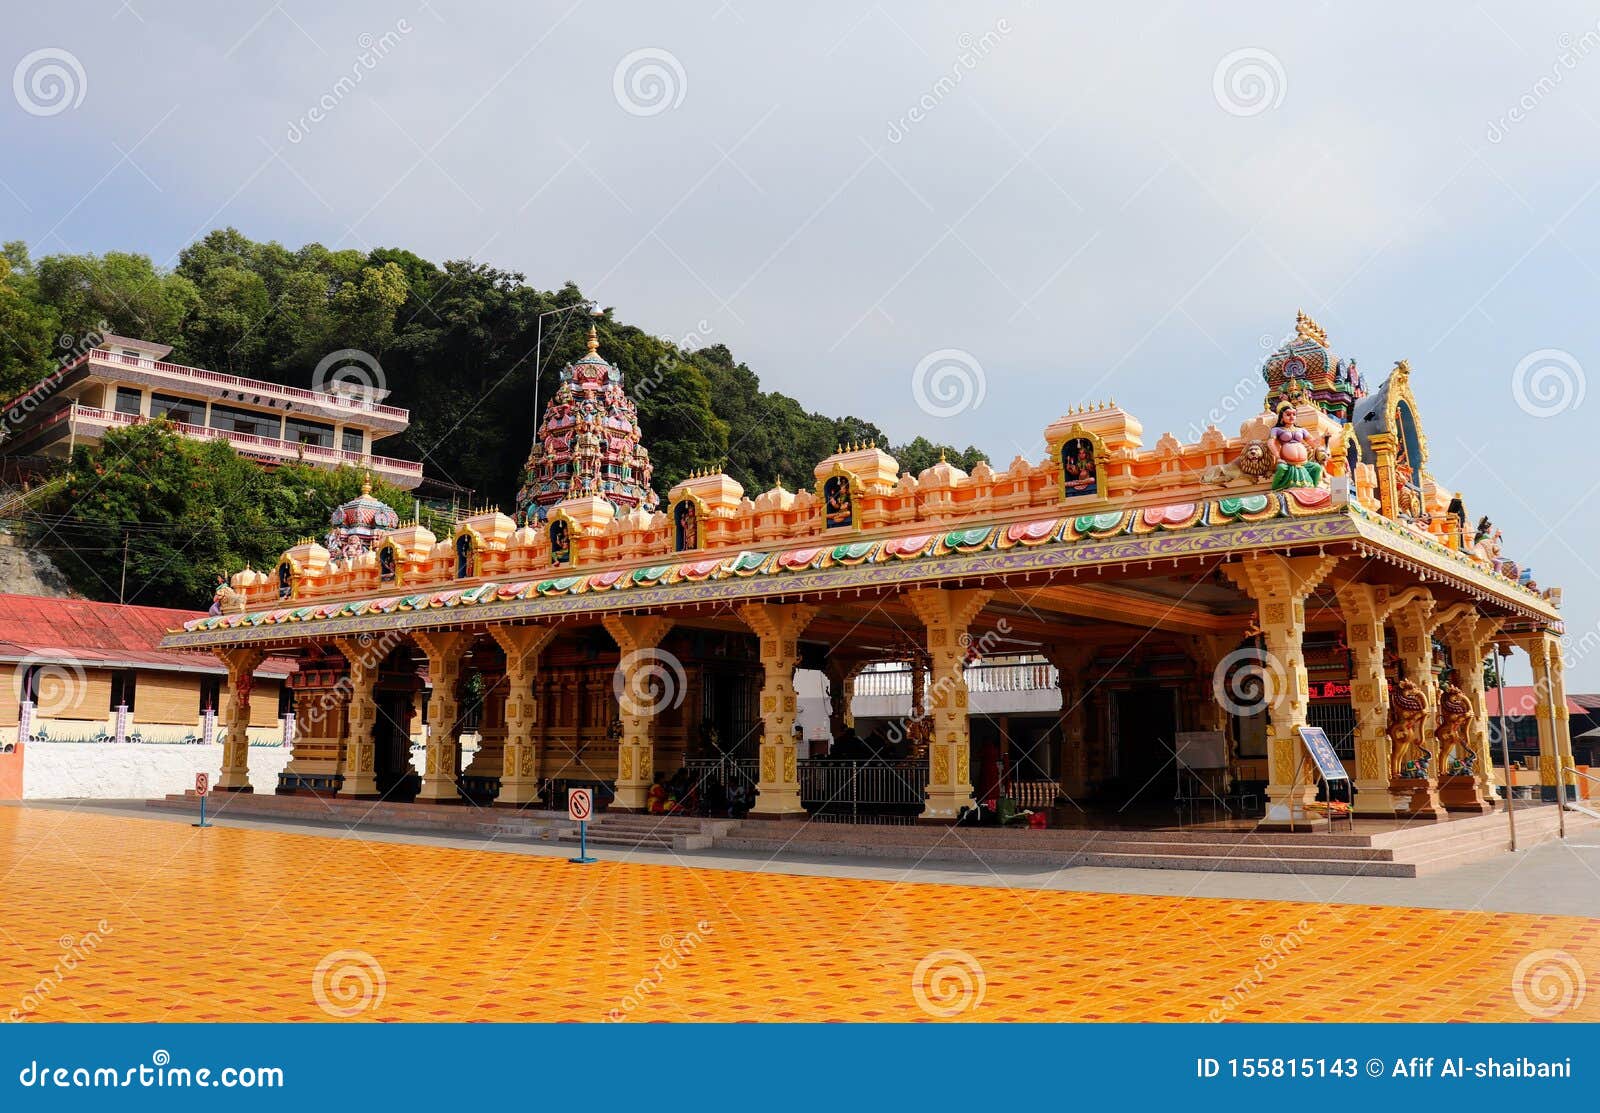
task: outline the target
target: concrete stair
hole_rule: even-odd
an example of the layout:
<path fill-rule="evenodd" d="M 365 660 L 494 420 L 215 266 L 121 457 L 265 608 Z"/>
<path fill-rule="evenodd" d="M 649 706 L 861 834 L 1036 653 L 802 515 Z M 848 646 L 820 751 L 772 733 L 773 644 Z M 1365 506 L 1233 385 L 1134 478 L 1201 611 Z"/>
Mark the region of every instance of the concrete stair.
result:
<path fill-rule="evenodd" d="M 420 832 L 461 837 L 521 841 L 554 841 L 564 829 L 573 828 L 564 813 L 486 809 L 464 804 L 448 805 L 362 801 L 307 795 L 241 794 L 212 794 L 207 797 L 208 818 L 240 818 L 314 823 L 399 833 Z M 191 792 L 146 801 L 147 807 L 198 813 L 198 798 Z"/>
<path fill-rule="evenodd" d="M 1495 814 L 1370 834 L 1258 833 L 1196 829 L 1181 831 L 1020 831 L 977 828 L 875 827 L 748 821 L 713 839 L 715 848 L 789 855 L 836 856 L 975 864 L 1033 865 L 1060 868 L 1086 866 L 1317 875 L 1414 877 L 1498 856 L 1508 849 L 1504 813 Z M 1518 825 L 1519 846 L 1525 849 L 1557 838 L 1554 806 L 1519 808 Z M 1567 833 L 1600 826 L 1599 822 L 1569 811 Z"/>
<path fill-rule="evenodd" d="M 587 838 L 589 845 L 628 849 L 655 849 L 685 852 L 709 849 L 717 836 L 736 826 L 732 821 L 706 820 L 683 817 L 608 812 L 598 816 L 588 824 Z M 562 842 L 576 843 L 580 840 L 575 826 L 570 825 L 559 837 Z"/>

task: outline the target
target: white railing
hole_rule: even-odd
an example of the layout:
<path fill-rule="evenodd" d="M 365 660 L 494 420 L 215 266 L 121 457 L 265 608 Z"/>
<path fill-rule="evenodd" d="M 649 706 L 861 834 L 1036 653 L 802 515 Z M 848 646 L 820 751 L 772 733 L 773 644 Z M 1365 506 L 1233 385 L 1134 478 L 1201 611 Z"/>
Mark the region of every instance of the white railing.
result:
<path fill-rule="evenodd" d="M 422 463 L 227 430 L 214 429 L 182 422 L 171 422 L 175 430 L 189 438 L 199 440 L 223 440 L 246 449 L 268 454 L 278 459 L 320 461 L 332 465 L 347 464 L 409 477 L 421 477 L 423 469 Z M 74 404 L 50 416 L 39 427 L 44 428 L 64 420 L 104 426 L 141 424 L 148 420 L 139 415 Z"/>
<path fill-rule="evenodd" d="M 294 387 L 164 361 L 125 355 L 103 349 L 93 349 L 75 362 L 92 361 L 138 367 L 182 379 L 226 386 L 256 394 L 264 394 L 310 402 L 347 411 L 377 414 L 404 419 L 410 418 L 406 409 L 352 397 Z"/>
<path fill-rule="evenodd" d="M 1004 693 L 1058 689 L 1056 669 L 1045 661 L 1036 661 L 976 664 L 964 670 L 969 693 L 995 692 Z M 855 678 L 854 695 L 858 697 L 888 697 L 909 695 L 912 689 L 910 668 L 899 668 L 864 671 Z"/>

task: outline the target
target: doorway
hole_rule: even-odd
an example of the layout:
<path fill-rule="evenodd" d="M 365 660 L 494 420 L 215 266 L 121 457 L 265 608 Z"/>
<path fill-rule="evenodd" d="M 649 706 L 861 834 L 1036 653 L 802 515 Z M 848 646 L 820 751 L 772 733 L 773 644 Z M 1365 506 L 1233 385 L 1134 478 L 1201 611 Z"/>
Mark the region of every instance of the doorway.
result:
<path fill-rule="evenodd" d="M 1175 782 L 1173 750 L 1177 728 L 1177 691 L 1172 688 L 1150 685 L 1115 692 L 1112 727 L 1114 774 L 1104 785 L 1105 803 L 1120 811 L 1146 810 L 1156 806 L 1168 807 L 1173 799 Z"/>

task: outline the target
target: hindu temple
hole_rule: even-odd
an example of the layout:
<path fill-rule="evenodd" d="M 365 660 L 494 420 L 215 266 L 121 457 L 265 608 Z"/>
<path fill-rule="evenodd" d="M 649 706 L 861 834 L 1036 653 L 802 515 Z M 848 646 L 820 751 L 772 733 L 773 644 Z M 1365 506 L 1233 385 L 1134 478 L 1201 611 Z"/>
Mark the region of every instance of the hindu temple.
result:
<path fill-rule="evenodd" d="M 968 673 L 986 658 L 1048 662 L 1062 705 L 1037 758 L 1056 799 L 1112 812 L 1167 773 L 1178 737 L 1208 740 L 1211 790 L 1267 825 L 1327 823 L 1301 730 L 1336 709 L 1350 725 L 1342 746 L 1357 815 L 1429 820 L 1499 808 L 1507 787 L 1491 743 L 1483 664 L 1499 646 L 1527 653 L 1540 694 L 1538 780 L 1552 793 L 1571 767 L 1561 655 L 1561 595 L 1501 552 L 1501 536 L 1470 494 L 1444 487 L 1431 472 L 1419 394 L 1449 387 L 1401 361 L 1374 383 L 1303 313 L 1290 339 L 1264 361 L 1262 408 L 1229 430 L 1210 425 L 1193 442 L 1148 433 L 1130 408 L 1063 396 L 1040 455 L 964 470 L 945 460 L 913 475 L 875 444 L 849 444 L 816 463 L 809 485 L 752 492 L 716 469 L 688 475 L 657 500 L 633 402 L 594 334 L 541 415 L 514 514 L 490 510 L 461 519 L 445 537 L 359 501 L 338 511 L 326 544 L 308 540 L 285 552 L 273 573 L 236 572 L 221 611 L 168 634 L 164 646 L 213 650 L 231 674 L 222 791 L 271 790 L 252 781 L 247 740 L 250 671 L 267 655 L 296 660 L 294 755 L 277 791 L 522 808 L 556 805 L 563 785 L 596 785 L 614 810 L 643 809 L 660 774 L 730 762 L 753 782 L 752 817 L 793 818 L 823 811 L 812 766 L 859 745 L 850 708 L 857 680 L 892 661 L 913 668 L 917 692 L 892 763 L 903 821 L 955 823 L 980 803 Z M 802 754 L 795 734 L 797 669 L 824 671 L 833 705 L 831 744 Z M 416 716 L 427 725 L 423 771 L 413 776 L 408 758 Z M 1256 702 L 1234 698 L 1241 662 Z"/>

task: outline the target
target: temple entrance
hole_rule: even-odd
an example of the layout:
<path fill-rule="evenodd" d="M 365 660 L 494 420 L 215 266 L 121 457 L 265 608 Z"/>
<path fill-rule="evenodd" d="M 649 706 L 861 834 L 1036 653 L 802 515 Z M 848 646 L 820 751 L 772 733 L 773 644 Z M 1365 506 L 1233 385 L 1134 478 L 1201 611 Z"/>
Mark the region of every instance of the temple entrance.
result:
<path fill-rule="evenodd" d="M 421 781 L 411 761 L 411 745 L 407 729 L 411 718 L 413 694 L 409 691 L 391 692 L 380 690 L 376 695 L 378 713 L 374 731 L 375 744 L 374 769 L 378 790 L 383 800 L 411 802 L 420 790 Z"/>
<path fill-rule="evenodd" d="M 1101 797 L 1103 804 L 1120 813 L 1171 807 L 1175 786 L 1173 748 L 1178 727 L 1176 689 L 1155 685 L 1143 685 L 1116 693 L 1112 699 L 1113 776 L 1103 786 Z"/>

